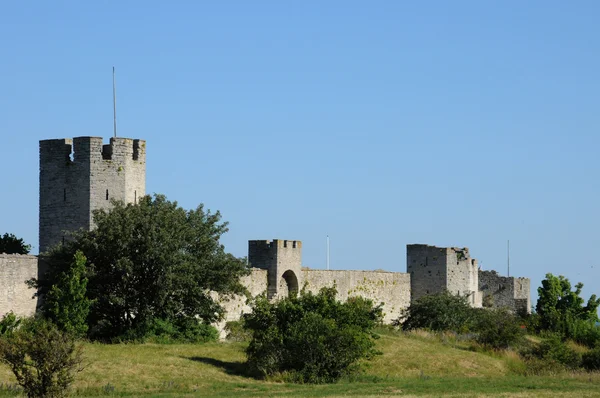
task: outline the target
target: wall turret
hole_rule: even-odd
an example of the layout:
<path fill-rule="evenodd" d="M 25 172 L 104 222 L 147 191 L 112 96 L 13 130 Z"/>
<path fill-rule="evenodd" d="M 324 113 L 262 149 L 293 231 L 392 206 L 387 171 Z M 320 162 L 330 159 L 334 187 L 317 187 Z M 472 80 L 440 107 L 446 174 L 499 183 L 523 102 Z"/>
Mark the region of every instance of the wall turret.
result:
<path fill-rule="evenodd" d="M 276 240 L 271 241 L 267 240 L 249 240 L 248 260 L 251 266 L 257 268 L 268 270 L 268 298 L 273 299 L 285 297 L 291 292 L 297 292 L 301 286 L 302 281 L 301 262 L 301 256 L 302 242 L 297 240 Z"/>

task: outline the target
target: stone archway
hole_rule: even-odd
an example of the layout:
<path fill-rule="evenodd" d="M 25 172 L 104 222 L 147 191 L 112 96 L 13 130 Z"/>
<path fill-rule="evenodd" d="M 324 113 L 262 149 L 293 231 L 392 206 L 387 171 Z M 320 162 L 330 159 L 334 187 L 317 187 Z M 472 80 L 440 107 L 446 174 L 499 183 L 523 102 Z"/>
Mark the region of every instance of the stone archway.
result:
<path fill-rule="evenodd" d="M 285 271 L 280 279 L 279 286 L 279 297 L 283 298 L 288 297 L 290 293 L 295 294 L 298 292 L 298 280 L 296 274 L 291 270 Z"/>

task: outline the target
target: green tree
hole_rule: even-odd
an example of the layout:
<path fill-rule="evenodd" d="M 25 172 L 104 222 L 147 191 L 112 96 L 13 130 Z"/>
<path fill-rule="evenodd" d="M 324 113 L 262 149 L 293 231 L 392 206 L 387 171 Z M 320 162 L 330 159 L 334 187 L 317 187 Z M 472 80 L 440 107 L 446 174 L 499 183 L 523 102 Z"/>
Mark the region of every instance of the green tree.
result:
<path fill-rule="evenodd" d="M 202 205 L 188 212 L 162 195 L 142 197 L 137 205 L 112 202 L 113 206 L 109 211 L 99 210 L 94 212 L 95 230 L 75 233 L 74 239 L 52 250 L 47 257 L 48 271 L 44 278 L 31 283 L 38 288 L 38 294 L 46 294 L 60 281 L 60 276 L 69 266 L 76 252 L 80 250 L 87 257 L 88 273 L 87 297 L 94 302 L 88 317 L 90 337 L 99 339 L 130 338 L 142 338 L 152 333 L 158 320 L 163 326 L 165 321 L 179 328 L 186 328 L 200 320 L 206 325 L 222 317 L 223 309 L 213 297 L 213 292 L 225 295 L 246 292 L 238 279 L 250 271 L 245 262 L 224 251 L 219 239 L 228 229 L 219 212 L 205 211 Z M 43 312 L 49 314 L 52 308 L 44 304 Z"/>
<path fill-rule="evenodd" d="M 49 318 L 55 322 L 58 327 L 65 331 L 73 334 L 77 336 L 81 336 L 85 335 L 88 329 L 87 319 L 92 301 L 86 296 L 88 280 L 86 276 L 86 258 L 79 249 L 75 254 L 69 268 L 60 275 L 56 284 L 52 286 L 45 300 L 45 304 Z"/>
<path fill-rule="evenodd" d="M 586 305 L 584 305 L 584 300 L 580 295 L 584 284 L 578 283 L 573 291 L 569 280 L 562 275 L 558 277 L 548 273 L 538 289 L 538 298 L 536 309 L 540 319 L 540 329 L 563 333 L 566 337 L 570 337 L 568 331 L 572 323 L 578 321 L 586 321 L 593 322 L 598 320 L 597 310 L 600 304 L 600 299 L 593 294 L 589 299 Z"/>
<path fill-rule="evenodd" d="M 324 288 L 317 294 L 303 292 L 298 296 L 289 297 L 273 303 L 262 296 L 255 301 L 252 313 L 244 315 L 244 327 L 251 332 L 252 338 L 246 352 L 248 360 L 249 369 L 262 376 L 284 374 L 290 381 L 311 383 L 332 382 L 359 369 L 357 362 L 364 358 L 371 358 L 375 353 L 373 328 L 381 321 L 382 311 L 380 307 L 374 307 L 372 301 L 358 297 L 350 298 L 344 304 L 335 299 L 336 289 Z"/>
<path fill-rule="evenodd" d="M 26 244 L 22 238 L 18 238 L 13 234 L 6 233 L 0 237 L 0 253 L 15 254 L 28 254 L 31 249 L 31 245 Z"/>
<path fill-rule="evenodd" d="M 77 345 L 73 335 L 62 331 L 49 321 L 39 318 L 30 318 L 25 320 L 18 329 L 0 338 L 0 359 L 10 367 L 18 382 L 23 388 L 28 397 L 62 397 L 74 379 L 76 373 L 82 370 L 82 345 Z"/>

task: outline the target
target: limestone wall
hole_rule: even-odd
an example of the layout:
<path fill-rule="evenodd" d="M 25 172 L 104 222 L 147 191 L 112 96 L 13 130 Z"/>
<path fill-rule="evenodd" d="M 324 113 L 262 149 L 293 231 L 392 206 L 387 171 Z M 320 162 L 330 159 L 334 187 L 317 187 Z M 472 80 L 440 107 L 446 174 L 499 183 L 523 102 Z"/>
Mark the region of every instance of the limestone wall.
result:
<path fill-rule="evenodd" d="M 481 307 L 481 295 L 479 291 L 478 276 L 478 265 L 476 260 L 471 258 L 469 252 L 468 248 L 449 248 L 447 251 L 447 290 L 453 294 L 462 296 L 466 296 L 471 306 L 476 307 Z"/>
<path fill-rule="evenodd" d="M 0 254 L 0 316 L 12 311 L 19 316 L 29 316 L 35 313 L 37 303 L 37 299 L 32 299 L 33 294 L 35 293 L 34 289 L 29 289 L 25 283 L 26 280 L 38 277 L 38 258 L 34 256 L 24 255 L 16 255 Z"/>
<path fill-rule="evenodd" d="M 331 287 L 335 285 L 338 292 L 338 300 L 345 301 L 348 297 L 359 296 L 371 299 L 377 305 L 383 302 L 384 323 L 389 323 L 393 320 L 398 318 L 401 310 L 407 308 L 410 303 L 410 275 L 405 273 L 369 271 L 311 270 L 304 269 L 302 273 L 304 282 L 307 290 L 316 293 L 323 287 Z"/>
<path fill-rule="evenodd" d="M 479 271 L 479 287 L 484 298 L 483 301 L 486 302 L 486 296 L 491 296 L 491 300 L 493 304 L 493 308 L 500 308 L 505 307 L 514 310 L 524 310 L 529 313 L 531 311 L 530 292 L 530 280 L 527 278 L 519 278 L 502 276 L 495 271 Z"/>
<path fill-rule="evenodd" d="M 226 311 L 225 318 L 221 321 L 214 325 L 219 330 L 221 338 L 226 338 L 226 333 L 224 330 L 226 323 L 230 321 L 236 321 L 240 319 L 243 314 L 251 312 L 251 309 L 248 304 L 248 300 L 246 296 L 236 295 L 226 300 L 222 299 L 221 303 Z M 267 270 L 252 268 L 251 274 L 242 278 L 241 282 L 248 290 L 251 297 L 255 297 L 267 291 Z"/>
<path fill-rule="evenodd" d="M 421 244 L 412 244 L 407 246 L 407 273 L 411 275 L 411 299 L 416 300 L 423 296 L 430 294 L 441 293 L 446 289 L 447 283 L 447 264 L 448 248 L 442 248 Z"/>

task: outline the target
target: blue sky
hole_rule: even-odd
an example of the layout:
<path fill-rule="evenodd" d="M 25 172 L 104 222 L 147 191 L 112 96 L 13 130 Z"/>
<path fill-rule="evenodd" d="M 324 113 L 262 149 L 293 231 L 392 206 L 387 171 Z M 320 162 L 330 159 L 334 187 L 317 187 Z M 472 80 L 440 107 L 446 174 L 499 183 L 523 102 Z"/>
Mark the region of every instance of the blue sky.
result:
<path fill-rule="evenodd" d="M 88 2 L 0 2 L 0 30 L 2 57 L 0 64 L 0 166 L 3 171 L 0 205 L 0 230 L 17 234 L 38 248 L 38 140 L 89 135 L 110 138 L 112 131 L 112 65 L 117 67 L 118 122 L 119 136 L 147 139 L 147 192 L 163 193 L 188 209 L 204 203 L 209 209 L 221 211 L 231 228 L 222 241 L 233 254 L 246 256 L 248 239 L 302 239 L 303 263 L 316 269 L 325 267 L 326 234 L 331 238 L 331 266 L 335 269 L 383 269 L 402 272 L 406 270 L 405 244 L 416 243 L 468 247 L 484 268 L 506 272 L 506 242 L 511 241 L 511 274 L 532 278 L 532 295 L 547 271 L 585 283 L 584 294 L 600 293 L 599 214 L 600 40 L 600 3 L 593 1 L 490 1 L 354 2 L 350 1 Z"/>

